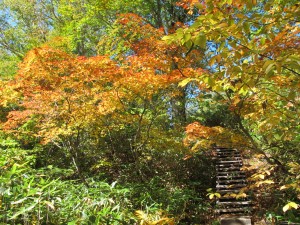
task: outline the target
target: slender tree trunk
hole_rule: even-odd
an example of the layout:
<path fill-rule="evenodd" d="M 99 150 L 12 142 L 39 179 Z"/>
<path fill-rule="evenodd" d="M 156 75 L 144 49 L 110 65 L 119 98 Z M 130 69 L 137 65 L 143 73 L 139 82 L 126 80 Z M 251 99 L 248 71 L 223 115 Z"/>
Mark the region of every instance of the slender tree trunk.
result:
<path fill-rule="evenodd" d="M 177 127 L 178 126 L 185 126 L 187 121 L 186 108 L 186 93 L 184 88 L 181 88 L 177 87 L 179 94 L 171 99 L 171 110 L 172 122 L 173 126 Z"/>

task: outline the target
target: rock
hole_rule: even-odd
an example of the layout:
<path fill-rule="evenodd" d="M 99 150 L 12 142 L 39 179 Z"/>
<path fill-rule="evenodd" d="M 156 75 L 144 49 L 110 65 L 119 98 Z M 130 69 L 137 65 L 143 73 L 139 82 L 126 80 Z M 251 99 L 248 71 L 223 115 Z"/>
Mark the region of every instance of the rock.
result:
<path fill-rule="evenodd" d="M 222 218 L 220 219 L 221 225 L 251 225 L 252 223 L 251 224 L 251 219 L 249 218 L 240 217 L 237 217 L 233 218 Z"/>

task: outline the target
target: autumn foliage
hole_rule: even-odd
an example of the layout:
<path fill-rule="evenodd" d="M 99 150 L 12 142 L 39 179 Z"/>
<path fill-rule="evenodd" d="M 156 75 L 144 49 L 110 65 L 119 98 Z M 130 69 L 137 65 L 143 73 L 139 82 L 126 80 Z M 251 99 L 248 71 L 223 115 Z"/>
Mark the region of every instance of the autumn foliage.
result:
<path fill-rule="evenodd" d="M 36 158 L 33 168 L 56 167 L 74 171 L 62 178 L 68 180 L 74 179 L 90 189 L 90 179 L 105 179 L 112 182 L 111 191 L 116 181 L 125 184 L 153 184 L 165 188 L 165 193 L 174 192 L 187 187 L 196 192 L 211 184 L 212 176 L 211 161 L 206 158 L 213 147 L 218 146 L 242 149 L 249 165 L 245 170 L 250 176 L 248 190 L 285 193 L 287 198 L 278 203 L 275 199 L 272 210 L 283 209 L 283 213 L 297 209 L 299 200 L 299 159 L 300 127 L 299 106 L 300 102 L 299 7 L 294 1 L 214 1 L 210 0 L 200 1 L 190 0 L 145 2 L 146 6 L 136 9 L 140 15 L 128 12 L 144 1 L 115 1 L 91 1 L 90 5 L 75 0 L 71 2 L 62 1 L 56 16 L 61 16 L 60 20 L 53 19 L 55 33 L 42 43 L 30 48 L 22 58 L 18 71 L 12 79 L 0 80 L 0 126 L 4 136 L 13 139 Z M 147 215 L 140 209 L 134 215 L 141 224 L 176 224 L 177 218 L 157 209 Z M 173 211 L 180 212 L 178 219 L 190 224 L 186 217 L 190 217 L 186 204 L 196 204 L 200 203 L 190 199 L 179 202 L 182 196 L 176 197 Z M 47 209 L 55 211 L 53 203 L 46 200 Z M 132 198 L 142 195 L 144 191 L 139 188 Z M 74 23 L 66 25 L 70 17 Z"/>

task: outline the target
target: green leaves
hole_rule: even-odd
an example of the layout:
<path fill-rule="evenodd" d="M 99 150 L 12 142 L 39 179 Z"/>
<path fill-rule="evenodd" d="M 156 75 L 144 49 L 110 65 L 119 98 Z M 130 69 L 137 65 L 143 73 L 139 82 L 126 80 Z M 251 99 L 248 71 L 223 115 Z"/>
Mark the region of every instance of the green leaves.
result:
<path fill-rule="evenodd" d="M 266 60 L 263 66 L 263 69 L 268 76 L 271 72 L 272 72 L 274 68 L 273 67 L 275 66 L 275 62 L 272 60 Z"/>
<path fill-rule="evenodd" d="M 189 33 L 185 33 L 183 36 L 181 41 L 182 45 L 186 43 L 191 39 L 192 35 Z"/>
<path fill-rule="evenodd" d="M 28 171 L 20 176 L 16 176 L 5 181 L 2 176 L 1 184 L 3 182 L 5 191 L 0 193 L 1 200 L 0 217 L 0 221 L 4 221 L 8 216 L 9 221 L 33 222 L 38 219 L 41 222 L 46 221 L 46 217 L 57 224 L 67 223 L 76 224 L 72 222 L 86 221 L 93 216 L 97 224 L 108 222 L 113 225 L 117 220 L 128 221 L 130 218 L 126 211 L 119 210 L 125 208 L 129 209 L 131 204 L 128 199 L 130 194 L 129 189 L 120 187 L 115 182 L 111 185 L 104 182 L 90 182 L 91 188 L 87 188 L 85 185 L 70 181 L 65 181 L 46 179 L 42 178 L 48 176 L 40 173 L 43 171 L 36 171 L 36 175 L 33 171 Z M 17 173 L 19 167 L 13 167 L 14 173 Z"/>
<path fill-rule="evenodd" d="M 13 220 L 15 219 L 19 216 L 22 215 L 26 215 L 28 211 L 29 212 L 39 203 L 33 203 L 33 204 L 27 207 L 21 207 L 20 210 L 15 213 L 14 214 L 13 216 L 8 219 Z"/>
<path fill-rule="evenodd" d="M 201 32 L 195 37 L 194 42 L 194 44 L 197 45 L 203 49 L 207 48 L 206 47 L 206 44 L 207 40 L 205 34 L 202 32 Z"/>
<path fill-rule="evenodd" d="M 200 32 L 200 33 L 194 36 L 187 30 L 181 28 L 177 30 L 175 34 L 165 36 L 161 39 L 165 41 L 169 44 L 174 42 L 178 42 L 181 44 L 179 45 L 184 45 L 189 48 L 192 44 L 192 43 L 197 46 L 202 47 L 200 48 L 205 49 L 207 40 L 206 36 L 204 32 Z"/>

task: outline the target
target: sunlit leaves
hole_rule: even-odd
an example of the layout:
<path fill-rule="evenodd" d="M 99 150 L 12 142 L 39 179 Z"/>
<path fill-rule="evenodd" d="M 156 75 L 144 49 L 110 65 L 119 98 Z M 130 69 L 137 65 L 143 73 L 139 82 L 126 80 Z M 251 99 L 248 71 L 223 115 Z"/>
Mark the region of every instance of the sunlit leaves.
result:
<path fill-rule="evenodd" d="M 227 146 L 231 146 L 248 145 L 247 140 L 246 138 L 225 128 L 221 127 L 210 127 L 204 126 L 197 122 L 193 122 L 195 123 L 189 124 L 186 128 L 186 136 L 184 140 L 184 142 L 187 146 L 191 146 L 191 152 L 196 152 L 212 147 L 210 146 L 216 144 L 218 145 Z"/>
<path fill-rule="evenodd" d="M 255 132 L 265 133 L 269 144 L 276 142 L 280 139 L 285 141 L 296 132 L 295 125 L 299 121 L 294 115 L 298 114 L 299 98 L 299 63 L 298 55 L 299 45 L 297 39 L 299 28 L 293 21 L 298 11 L 291 2 L 282 7 L 280 3 L 274 7 L 270 7 L 271 2 L 266 2 L 264 6 L 251 1 L 243 2 L 206 1 L 205 9 L 190 27 L 178 29 L 176 33 L 164 38 L 170 43 L 174 42 L 180 44 L 188 43 L 188 38 L 197 46 L 204 48 L 204 42 L 211 42 L 207 47 L 208 65 L 210 69 L 209 73 L 203 74 L 197 78 L 199 83 L 206 84 L 210 90 L 217 92 L 226 99 L 231 111 L 242 116 Z M 245 5 L 249 11 L 248 15 L 242 9 Z M 284 129 L 288 125 L 291 129 Z M 284 121 L 289 120 L 289 125 Z M 260 138 L 262 142 L 266 141 Z"/>
<path fill-rule="evenodd" d="M 293 202 L 291 202 L 287 203 L 282 209 L 284 213 L 285 212 L 292 209 L 298 209 L 299 205 L 297 203 Z"/>
<path fill-rule="evenodd" d="M 157 97 L 160 93 L 164 93 L 166 99 L 177 95 L 176 90 L 166 91 L 170 87 L 182 80 L 183 76 L 196 77 L 203 71 L 191 68 L 193 61 L 199 54 L 193 51 L 184 59 L 173 53 L 178 50 L 173 46 L 169 47 L 165 42 L 161 40 L 162 32 L 145 23 L 142 18 L 134 14 L 122 14 L 116 22 L 116 29 L 123 34 L 123 41 L 134 54 L 128 54 L 122 51 L 118 56 L 122 63 L 118 64 L 106 56 L 97 56 L 88 58 L 75 56 L 60 50 L 46 46 L 30 51 L 22 63 L 21 68 L 17 77 L 18 84 L 11 82 L 8 87 L 20 94 L 22 100 L 19 104 L 22 109 L 10 112 L 5 126 L 7 130 L 17 129 L 34 115 L 36 119 L 37 136 L 43 139 L 43 143 L 55 142 L 63 137 L 71 137 L 80 132 L 96 132 L 97 127 L 107 127 L 106 123 L 107 117 L 115 121 L 118 126 L 125 126 L 121 123 L 131 123 L 138 120 L 138 115 L 144 117 L 148 113 L 147 109 L 152 103 L 152 99 Z M 174 62 L 180 67 L 186 67 L 180 70 L 173 68 Z M 146 124 L 139 124 L 146 128 Z"/>
<path fill-rule="evenodd" d="M 239 193 L 228 193 L 223 196 L 225 197 L 229 197 L 238 199 L 242 199 L 247 197 L 247 194 L 245 193 L 241 190 Z"/>
<path fill-rule="evenodd" d="M 187 78 L 179 82 L 178 86 L 180 87 L 184 87 L 189 83 L 195 81 L 199 81 L 195 78 Z"/>
<path fill-rule="evenodd" d="M 217 198 L 215 199 L 221 198 L 221 194 L 217 192 L 213 192 L 212 188 L 210 188 L 205 191 L 209 192 L 205 195 L 209 197 L 209 199 L 212 199 L 210 200 Z"/>
<path fill-rule="evenodd" d="M 136 210 L 138 211 L 135 211 L 135 216 L 138 218 L 139 222 L 140 225 L 173 225 L 175 224 L 175 220 L 172 218 L 170 218 L 166 215 L 164 215 L 164 212 L 161 212 L 156 215 L 150 214 L 140 210 Z"/>
<path fill-rule="evenodd" d="M 208 199 L 220 198 L 221 196 L 221 194 L 219 193 L 210 193 L 206 195 L 210 198 Z"/>

